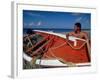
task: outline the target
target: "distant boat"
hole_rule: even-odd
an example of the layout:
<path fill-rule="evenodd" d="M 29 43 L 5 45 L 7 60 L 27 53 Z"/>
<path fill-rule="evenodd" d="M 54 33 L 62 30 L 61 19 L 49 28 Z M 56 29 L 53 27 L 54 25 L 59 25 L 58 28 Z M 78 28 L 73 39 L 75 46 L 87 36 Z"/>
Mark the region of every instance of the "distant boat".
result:
<path fill-rule="evenodd" d="M 89 46 L 90 46 L 87 42 L 86 40 L 78 38 L 71 36 L 70 35 L 67 42 L 66 37 L 66 35 L 58 33 L 44 31 L 38 30 L 34 30 L 35 34 L 33 36 L 37 34 L 40 36 L 42 36 L 42 39 L 35 43 L 35 45 L 33 45 L 29 48 L 26 50 L 24 54 L 28 54 L 25 56 L 24 55 L 24 59 L 28 60 L 26 61 L 31 61 L 33 59 L 38 55 L 42 55 L 42 57 L 37 59 L 35 63 L 35 64 L 45 67 L 60 67 L 75 66 L 90 66 L 90 61 L 91 63 L 90 56 L 90 51 Z"/>

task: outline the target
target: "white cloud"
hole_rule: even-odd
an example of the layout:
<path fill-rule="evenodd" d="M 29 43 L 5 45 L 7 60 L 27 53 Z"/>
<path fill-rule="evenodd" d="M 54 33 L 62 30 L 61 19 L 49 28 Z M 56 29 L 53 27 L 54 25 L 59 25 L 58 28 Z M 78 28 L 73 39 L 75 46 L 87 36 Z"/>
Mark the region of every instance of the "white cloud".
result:
<path fill-rule="evenodd" d="M 42 22 L 40 20 L 37 24 L 37 26 L 43 25 L 42 24 Z"/>
<path fill-rule="evenodd" d="M 31 22 L 26 24 L 25 22 L 24 27 L 28 28 L 32 28 L 34 25 L 36 27 L 37 25 L 37 27 L 42 25 L 42 22 L 40 21 L 36 22 Z"/>
<path fill-rule="evenodd" d="M 76 22 L 80 22 L 83 18 L 82 17 L 78 17 L 75 21 Z"/>
<path fill-rule="evenodd" d="M 88 18 L 84 18 L 84 21 L 86 24 L 90 24 L 90 22 Z"/>
<path fill-rule="evenodd" d="M 27 25 L 29 26 L 34 26 L 35 24 L 36 23 L 32 22 Z"/>

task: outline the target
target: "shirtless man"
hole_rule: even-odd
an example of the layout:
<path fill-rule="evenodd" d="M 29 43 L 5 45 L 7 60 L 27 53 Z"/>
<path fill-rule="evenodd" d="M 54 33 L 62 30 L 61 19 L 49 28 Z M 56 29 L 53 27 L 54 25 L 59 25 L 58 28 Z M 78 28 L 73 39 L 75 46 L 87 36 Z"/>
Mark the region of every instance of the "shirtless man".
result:
<path fill-rule="evenodd" d="M 82 32 L 81 29 L 81 24 L 79 23 L 75 23 L 74 30 L 75 31 L 68 33 L 66 36 L 68 41 L 68 36 L 72 36 L 83 39 L 88 40 L 88 34 L 86 32 Z"/>
<path fill-rule="evenodd" d="M 75 31 L 68 33 L 66 36 L 68 42 L 68 36 L 72 36 L 86 40 L 88 51 L 90 54 L 90 44 L 88 43 L 90 43 L 88 38 L 88 34 L 85 32 L 81 31 L 81 24 L 79 23 L 75 23 L 74 30 Z"/>

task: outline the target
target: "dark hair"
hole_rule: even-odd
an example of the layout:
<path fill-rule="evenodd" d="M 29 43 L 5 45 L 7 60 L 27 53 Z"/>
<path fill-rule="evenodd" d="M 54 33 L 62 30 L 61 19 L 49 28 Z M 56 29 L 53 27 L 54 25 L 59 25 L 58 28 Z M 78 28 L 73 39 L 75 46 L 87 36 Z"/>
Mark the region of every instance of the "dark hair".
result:
<path fill-rule="evenodd" d="M 81 23 L 77 22 L 77 23 L 74 24 L 81 29 Z"/>

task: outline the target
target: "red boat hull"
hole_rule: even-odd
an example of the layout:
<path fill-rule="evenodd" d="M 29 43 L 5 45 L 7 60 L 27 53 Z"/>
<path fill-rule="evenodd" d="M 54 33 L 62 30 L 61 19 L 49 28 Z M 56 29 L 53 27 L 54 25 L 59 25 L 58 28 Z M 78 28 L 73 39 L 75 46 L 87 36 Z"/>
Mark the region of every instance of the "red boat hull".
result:
<path fill-rule="evenodd" d="M 49 36 L 48 39 L 49 40 L 52 38 L 51 42 L 47 43 L 49 44 L 44 47 L 47 48 L 47 51 L 45 51 L 43 56 L 42 59 L 56 59 L 61 60 L 65 62 L 71 62 L 76 64 L 77 63 L 85 63 L 90 62 L 90 55 L 88 51 L 87 45 L 85 43 L 84 46 L 79 49 L 74 49 L 67 43 L 66 39 L 60 37 L 55 35 L 42 32 L 35 32 L 45 37 Z M 78 41 L 80 40 L 76 41 L 78 42 L 77 46 L 78 45 L 76 48 L 82 44 L 83 44 L 83 41 Z M 73 45 L 73 42 L 69 41 L 69 43 Z"/>

